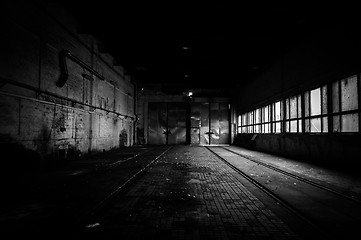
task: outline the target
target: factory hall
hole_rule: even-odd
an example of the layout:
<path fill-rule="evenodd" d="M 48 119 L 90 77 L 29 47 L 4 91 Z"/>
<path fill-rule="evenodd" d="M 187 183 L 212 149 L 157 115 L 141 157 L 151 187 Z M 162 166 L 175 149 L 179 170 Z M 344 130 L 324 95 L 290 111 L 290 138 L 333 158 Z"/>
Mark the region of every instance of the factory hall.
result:
<path fill-rule="evenodd" d="M 205 240 L 246 239 L 352 239 L 358 235 L 361 222 L 361 20 L 356 5 L 284 6 L 254 4 L 199 3 L 174 2 L 168 3 L 120 1 L 15 1 L 2 2 L 0 45 L 0 232 L 2 236 L 91 239 L 166 239 Z"/>

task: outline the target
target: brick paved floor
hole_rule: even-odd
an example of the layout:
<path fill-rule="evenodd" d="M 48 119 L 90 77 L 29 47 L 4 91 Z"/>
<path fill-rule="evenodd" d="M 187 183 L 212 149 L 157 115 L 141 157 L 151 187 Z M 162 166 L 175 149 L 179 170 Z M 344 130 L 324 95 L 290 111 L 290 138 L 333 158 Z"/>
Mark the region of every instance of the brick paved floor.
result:
<path fill-rule="evenodd" d="M 277 215 L 270 210 L 242 184 L 243 179 L 234 171 L 222 162 L 205 148 L 201 147 L 176 146 L 163 157 L 138 181 L 127 191 L 116 199 L 112 205 L 102 211 L 89 222 L 84 225 L 79 234 L 84 237 L 88 236 L 104 238 L 117 236 L 123 239 L 278 239 L 302 239 L 291 230 Z"/>

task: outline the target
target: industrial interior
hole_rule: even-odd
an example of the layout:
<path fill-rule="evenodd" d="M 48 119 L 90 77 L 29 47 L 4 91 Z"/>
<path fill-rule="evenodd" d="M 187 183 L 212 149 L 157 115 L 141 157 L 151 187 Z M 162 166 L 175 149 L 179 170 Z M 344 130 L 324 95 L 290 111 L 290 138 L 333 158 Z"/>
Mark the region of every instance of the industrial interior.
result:
<path fill-rule="evenodd" d="M 361 121 L 361 64 L 360 19 L 355 7 L 349 6 L 273 6 L 179 3 L 168 4 L 124 2 L 4 1 L 1 17 L 0 106 L 1 187 L 3 191 L 0 222 L 1 233 L 35 235 L 48 234 L 83 237 L 138 239 L 338 239 L 354 236 L 361 221 L 360 131 Z"/>

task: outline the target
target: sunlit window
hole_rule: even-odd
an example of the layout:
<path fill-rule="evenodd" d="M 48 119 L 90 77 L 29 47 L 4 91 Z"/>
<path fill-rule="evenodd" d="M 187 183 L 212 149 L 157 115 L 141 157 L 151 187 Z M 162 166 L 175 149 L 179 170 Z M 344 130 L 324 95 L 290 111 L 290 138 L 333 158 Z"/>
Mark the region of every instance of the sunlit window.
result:
<path fill-rule="evenodd" d="M 360 123 L 360 111 L 359 107 L 360 103 L 360 80 L 358 75 L 354 75 L 325 85 L 273 103 L 243 114 L 238 119 L 239 133 L 310 133 L 345 132 L 353 133 L 360 131 L 359 125 Z"/>
<path fill-rule="evenodd" d="M 271 117 L 272 125 L 272 132 L 275 133 L 281 133 L 281 129 L 282 125 L 281 121 L 282 119 L 282 108 L 281 101 L 279 101 L 277 102 L 272 104 L 272 119 Z"/>
<path fill-rule="evenodd" d="M 270 106 L 268 106 L 270 105 L 266 106 L 262 108 L 261 107 L 262 115 L 262 133 L 270 133 Z"/>
<path fill-rule="evenodd" d="M 355 74 L 354 76 L 337 81 L 332 84 L 332 103 L 333 121 L 332 128 L 334 132 L 359 132 L 359 123 L 358 100 L 358 90 L 357 77 Z"/>
<path fill-rule="evenodd" d="M 302 115 L 301 98 L 301 94 L 290 98 L 287 98 L 285 102 L 285 132 L 289 132 L 293 133 L 302 132 L 302 118 L 301 120 Z"/>
<path fill-rule="evenodd" d="M 304 93 L 305 109 L 305 132 L 318 133 L 324 132 L 328 132 L 328 127 L 327 104 L 327 85 L 308 91 Z"/>

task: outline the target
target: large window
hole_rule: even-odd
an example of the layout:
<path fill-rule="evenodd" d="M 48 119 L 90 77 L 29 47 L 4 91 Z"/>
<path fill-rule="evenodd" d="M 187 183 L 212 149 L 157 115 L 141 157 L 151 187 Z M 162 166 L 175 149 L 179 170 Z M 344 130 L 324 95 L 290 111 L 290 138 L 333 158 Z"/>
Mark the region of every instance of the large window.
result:
<path fill-rule="evenodd" d="M 328 132 L 328 128 L 327 105 L 327 87 L 326 85 L 319 88 L 314 89 L 310 91 L 306 91 L 304 94 L 305 104 L 305 132 L 319 133 L 322 132 Z"/>
<path fill-rule="evenodd" d="M 360 132 L 360 88 L 360 75 L 358 74 L 304 92 L 296 95 L 270 104 L 243 114 L 238 117 L 238 133 L 326 133 L 330 132 L 335 133 L 355 133 Z"/>
<path fill-rule="evenodd" d="M 359 90 L 357 75 L 332 83 L 332 110 L 333 116 L 332 127 L 334 132 L 359 132 L 359 93 L 358 88 Z"/>
<path fill-rule="evenodd" d="M 272 132 L 275 133 L 281 133 L 282 126 L 282 122 L 283 110 L 282 106 L 281 101 L 279 101 L 277 102 L 272 104 L 272 119 L 271 117 L 272 123 Z"/>
<path fill-rule="evenodd" d="M 301 95 L 298 95 L 293 97 L 285 99 L 285 132 L 295 133 L 302 132 L 302 110 L 301 99 Z"/>

